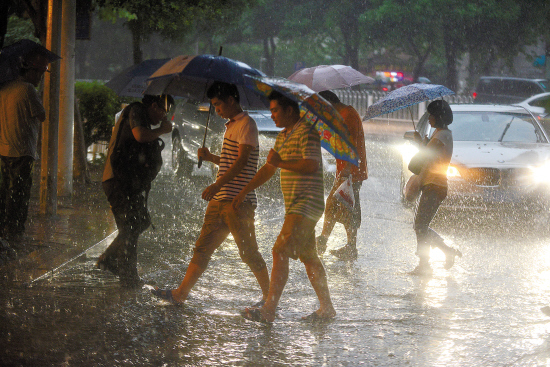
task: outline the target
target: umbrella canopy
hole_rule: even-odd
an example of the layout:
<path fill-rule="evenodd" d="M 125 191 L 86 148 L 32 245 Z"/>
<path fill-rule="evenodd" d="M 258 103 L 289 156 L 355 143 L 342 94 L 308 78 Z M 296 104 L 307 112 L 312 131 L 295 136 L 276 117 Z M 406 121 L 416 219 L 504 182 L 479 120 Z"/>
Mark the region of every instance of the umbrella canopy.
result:
<path fill-rule="evenodd" d="M 230 83 L 236 85 L 239 91 L 241 105 L 247 109 L 262 108 L 266 105 L 259 96 L 244 87 L 245 81 L 243 75 L 249 75 L 264 76 L 262 72 L 244 63 L 221 56 L 205 55 L 198 55 L 194 56 L 178 56 L 165 63 L 148 79 L 148 86 L 145 91 L 146 94 L 158 95 L 163 93 L 190 98 L 201 101 L 207 101 L 206 92 L 211 84 L 216 81 Z"/>
<path fill-rule="evenodd" d="M 59 59 L 60 57 L 36 42 L 27 39 L 23 39 L 5 47 L 0 50 L 0 84 L 15 79 L 20 75 L 21 59 L 32 51 L 37 51 L 47 57 L 50 63 Z"/>
<path fill-rule="evenodd" d="M 441 85 L 415 83 L 397 89 L 387 94 L 385 97 L 368 107 L 366 115 L 363 118 L 364 120 L 373 118 L 381 115 L 390 113 L 422 102 L 436 99 L 448 95 L 454 94 L 453 91 Z"/>
<path fill-rule="evenodd" d="M 330 103 L 305 85 L 282 78 L 246 76 L 247 82 L 247 87 L 259 94 L 267 98 L 274 89 L 288 98 L 298 103 L 306 118 L 319 133 L 321 140 L 321 146 L 338 159 L 344 160 L 352 163 L 358 166 L 358 155 L 355 146 L 350 142 L 349 133 L 341 115 L 337 111 Z"/>
<path fill-rule="evenodd" d="M 165 59 L 154 59 L 146 60 L 136 65 L 130 66 L 114 77 L 108 82 L 105 85 L 116 92 L 118 96 L 123 96 L 139 98 L 142 97 L 147 86 L 146 80 L 158 69 L 171 59 L 167 58 Z"/>
<path fill-rule="evenodd" d="M 343 88 L 348 88 L 355 85 L 373 83 L 374 79 L 365 75 L 349 66 L 341 65 L 322 65 L 314 67 L 301 69 L 292 74 L 288 79 L 303 84 L 307 86 L 316 92 L 327 90 Z"/>

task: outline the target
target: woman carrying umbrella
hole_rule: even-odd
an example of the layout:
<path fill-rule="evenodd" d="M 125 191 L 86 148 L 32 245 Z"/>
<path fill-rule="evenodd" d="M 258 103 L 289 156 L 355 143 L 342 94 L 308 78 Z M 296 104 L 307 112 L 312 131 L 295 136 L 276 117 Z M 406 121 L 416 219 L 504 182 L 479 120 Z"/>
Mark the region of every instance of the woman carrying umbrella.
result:
<path fill-rule="evenodd" d="M 443 100 L 436 100 L 428 105 L 429 121 L 431 127 L 436 129 L 426 147 L 430 152 L 430 157 L 424 165 L 419 175 L 421 193 L 414 220 L 414 228 L 417 238 L 417 250 L 416 254 L 419 258 L 419 265 L 409 274 L 414 275 L 424 275 L 431 274 L 432 270 L 429 263 L 430 251 L 430 246 L 435 246 L 441 249 L 446 255 L 445 269 L 449 269 L 454 265 L 455 256 L 462 256 L 460 251 L 446 245 L 443 240 L 429 225 L 436 213 L 440 205 L 447 195 L 447 178 L 446 174 L 451 158 L 453 150 L 453 142 L 452 133 L 447 126 L 453 122 L 453 116 L 450 106 Z M 415 132 L 415 140 L 420 143 L 423 141 L 419 133 Z"/>

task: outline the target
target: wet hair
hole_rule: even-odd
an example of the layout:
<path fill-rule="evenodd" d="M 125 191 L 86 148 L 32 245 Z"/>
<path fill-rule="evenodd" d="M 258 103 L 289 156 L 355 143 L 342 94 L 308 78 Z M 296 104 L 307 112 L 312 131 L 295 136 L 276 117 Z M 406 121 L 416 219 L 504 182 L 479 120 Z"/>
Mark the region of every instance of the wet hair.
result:
<path fill-rule="evenodd" d="M 453 120 L 453 114 L 451 109 L 449 105 L 446 101 L 442 100 L 437 100 L 432 102 L 428 105 L 427 110 L 429 114 L 435 116 L 435 123 L 436 127 L 440 127 L 443 128 L 451 124 Z"/>
<path fill-rule="evenodd" d="M 273 100 L 277 101 L 282 108 L 285 109 L 291 106 L 295 113 L 299 114 L 300 112 L 299 106 L 298 103 L 290 99 L 279 92 L 274 90 L 275 91 L 272 91 L 268 97 L 269 102 Z"/>
<path fill-rule="evenodd" d="M 318 93 L 319 95 L 328 101 L 332 104 L 339 103 L 341 103 L 340 99 L 338 97 L 334 92 L 327 90 L 326 91 L 322 91 Z"/>
<path fill-rule="evenodd" d="M 208 99 L 217 98 L 225 102 L 229 97 L 233 97 L 238 104 L 240 102 L 240 98 L 239 93 L 237 87 L 233 84 L 221 82 L 215 82 L 207 89 L 207 95 Z"/>
<path fill-rule="evenodd" d="M 147 107 L 155 103 L 156 103 L 160 106 L 166 109 L 167 111 L 170 110 L 170 106 L 174 105 L 174 100 L 172 96 L 167 94 L 164 94 L 160 95 L 145 95 L 142 99 L 142 103 Z M 165 105 L 168 104 L 168 106 Z"/>

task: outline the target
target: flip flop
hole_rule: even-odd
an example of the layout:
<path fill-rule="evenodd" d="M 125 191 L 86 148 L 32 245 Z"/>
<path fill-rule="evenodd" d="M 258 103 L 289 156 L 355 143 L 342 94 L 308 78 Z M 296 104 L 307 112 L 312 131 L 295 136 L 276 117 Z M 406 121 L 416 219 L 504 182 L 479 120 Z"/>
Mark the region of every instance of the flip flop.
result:
<path fill-rule="evenodd" d="M 150 291 L 155 296 L 161 299 L 169 302 L 175 305 L 179 305 L 183 303 L 175 301 L 172 295 L 172 290 L 170 289 L 160 289 L 156 287 Z"/>
<path fill-rule="evenodd" d="M 241 316 L 246 319 L 250 321 L 258 322 L 270 325 L 273 323 L 267 320 L 262 316 L 259 308 L 246 308 L 245 310 L 241 312 Z"/>
<path fill-rule="evenodd" d="M 333 317 L 323 317 L 319 315 L 315 312 L 314 312 L 310 314 L 302 317 L 302 321 L 314 323 L 321 322 L 328 322 L 333 320 L 335 318 Z"/>

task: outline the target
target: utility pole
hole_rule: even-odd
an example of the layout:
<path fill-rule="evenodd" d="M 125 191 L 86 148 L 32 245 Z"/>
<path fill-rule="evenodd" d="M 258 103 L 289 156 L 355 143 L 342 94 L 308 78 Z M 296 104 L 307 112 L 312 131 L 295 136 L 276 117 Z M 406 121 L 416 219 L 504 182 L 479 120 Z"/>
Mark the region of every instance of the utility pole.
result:
<path fill-rule="evenodd" d="M 59 107 L 59 129 L 58 152 L 58 173 L 57 192 L 58 196 L 67 197 L 72 197 L 73 189 L 73 156 L 74 134 L 74 92 L 75 70 L 75 49 L 76 27 L 76 0 L 62 0 L 62 7 L 61 32 L 61 60 Z"/>
<path fill-rule="evenodd" d="M 59 88 L 60 62 L 55 62 L 51 64 L 51 73 L 46 73 L 44 80 L 44 92 L 43 103 L 47 113 L 46 119 L 42 125 L 41 171 L 40 190 L 40 214 L 57 215 L 57 160 L 59 113 Z M 47 27 L 47 33 L 46 48 L 59 55 L 60 51 L 61 13 L 62 15 L 61 0 L 48 0 Z"/>

